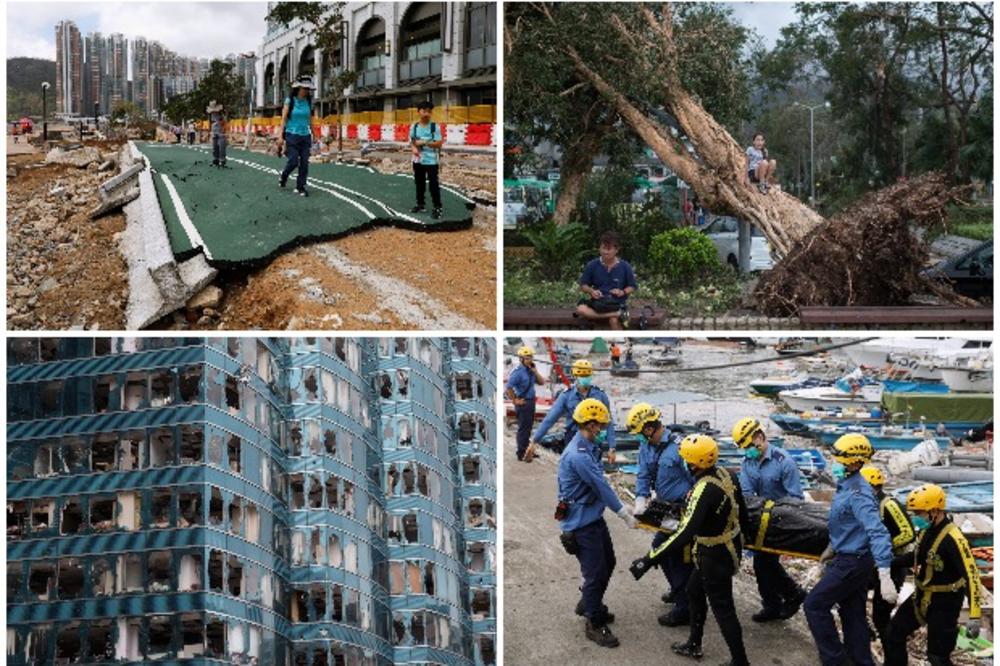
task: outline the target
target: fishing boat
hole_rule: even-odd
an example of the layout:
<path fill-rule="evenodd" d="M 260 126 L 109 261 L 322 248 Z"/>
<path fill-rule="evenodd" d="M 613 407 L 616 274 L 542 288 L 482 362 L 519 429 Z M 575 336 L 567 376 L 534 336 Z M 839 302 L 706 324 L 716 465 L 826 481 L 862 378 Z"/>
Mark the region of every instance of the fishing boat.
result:
<path fill-rule="evenodd" d="M 969 342 L 965 339 L 955 338 L 940 339 L 928 338 L 879 338 L 846 347 L 844 351 L 854 364 L 873 368 L 892 364 L 905 363 L 903 359 L 964 349 Z"/>
<path fill-rule="evenodd" d="M 946 511 L 953 513 L 986 513 L 992 515 L 993 511 L 993 481 L 974 481 L 968 482 L 938 484 L 944 489 L 946 496 Z M 913 486 L 892 491 L 893 496 L 905 504 L 906 497 L 917 486 Z"/>
<path fill-rule="evenodd" d="M 640 365 L 633 360 L 624 360 L 616 366 L 612 366 L 609 373 L 613 376 L 626 377 L 639 377 Z"/>
<path fill-rule="evenodd" d="M 792 409 L 801 412 L 819 409 L 833 409 L 851 407 L 866 409 L 873 409 L 880 404 L 883 387 L 879 385 L 865 385 L 860 387 L 858 391 L 851 393 L 840 389 L 835 385 L 785 390 L 778 393 L 778 397 Z"/>
<path fill-rule="evenodd" d="M 940 448 L 945 448 L 952 442 L 948 436 L 939 436 L 932 430 L 917 428 L 907 428 L 892 426 L 883 426 L 879 428 L 869 428 L 853 426 L 842 426 L 825 425 L 808 429 L 804 435 L 817 439 L 824 445 L 833 445 L 842 435 L 856 433 L 864 435 L 876 450 L 908 450 L 924 441 L 931 439 L 935 440 Z"/>
<path fill-rule="evenodd" d="M 794 375 L 774 376 L 751 381 L 749 385 L 754 393 L 764 396 L 775 396 L 782 391 L 821 386 L 828 386 L 832 384 L 832 380 L 812 377 L 803 373 L 792 374 Z"/>
<path fill-rule="evenodd" d="M 646 358 L 646 362 L 654 366 L 661 367 L 679 365 L 681 358 L 681 349 L 674 347 L 666 347 L 660 350 L 656 350 L 649 353 Z"/>
<path fill-rule="evenodd" d="M 824 426 L 851 426 L 871 428 L 878 428 L 885 424 L 885 420 L 888 416 L 883 416 L 881 411 L 877 410 L 867 411 L 849 411 L 843 412 L 827 412 L 823 411 L 805 412 L 800 414 L 778 413 L 770 415 L 770 420 L 785 433 L 801 435 L 805 436 L 810 428 L 818 428 Z M 932 425 L 943 427 L 948 436 L 955 437 L 961 436 L 968 431 L 982 425 L 982 421 L 947 421 L 937 423 Z"/>
<path fill-rule="evenodd" d="M 536 400 L 534 421 L 541 421 L 546 417 L 554 402 L 554 398 L 550 397 L 537 397 Z M 516 414 L 515 407 L 510 400 L 504 400 L 507 421 L 512 421 L 516 419 Z"/>
<path fill-rule="evenodd" d="M 938 367 L 942 380 L 953 392 L 988 392 L 992 390 L 993 384 L 993 368 L 983 369 L 952 367 Z"/>

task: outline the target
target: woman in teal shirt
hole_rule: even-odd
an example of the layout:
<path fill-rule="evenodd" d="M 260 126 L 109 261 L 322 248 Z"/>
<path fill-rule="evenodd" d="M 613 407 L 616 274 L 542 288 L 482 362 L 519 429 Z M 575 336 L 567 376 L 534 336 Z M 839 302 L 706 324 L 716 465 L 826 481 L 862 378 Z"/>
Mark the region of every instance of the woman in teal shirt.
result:
<path fill-rule="evenodd" d="M 308 196 L 305 186 L 308 174 L 308 165 L 312 142 L 311 133 L 312 100 L 311 93 L 314 87 L 310 76 L 301 76 L 292 86 L 290 94 L 285 100 L 282 112 L 282 122 L 279 134 L 279 148 L 284 144 L 287 148 L 288 161 L 279 179 L 279 185 L 284 188 L 288 178 L 293 170 L 298 169 L 295 192 L 302 196 Z"/>

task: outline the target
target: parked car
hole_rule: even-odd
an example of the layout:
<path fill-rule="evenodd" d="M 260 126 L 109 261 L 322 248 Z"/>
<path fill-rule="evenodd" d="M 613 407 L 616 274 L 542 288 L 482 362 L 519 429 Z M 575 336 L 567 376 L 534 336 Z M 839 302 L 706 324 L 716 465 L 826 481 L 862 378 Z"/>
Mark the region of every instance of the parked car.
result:
<path fill-rule="evenodd" d="M 923 271 L 923 275 L 930 278 L 949 282 L 954 290 L 961 295 L 976 299 L 993 296 L 993 240 L 986 241 L 969 251 L 961 255 L 943 260 L 936 265 Z"/>
<path fill-rule="evenodd" d="M 739 245 L 738 222 L 736 218 L 729 216 L 717 216 L 710 222 L 700 229 L 712 242 L 715 247 L 720 262 L 732 266 L 734 270 L 738 270 Z M 750 271 L 757 271 L 770 270 L 773 266 L 773 262 L 768 241 L 760 230 L 751 225 L 750 266 Z"/>

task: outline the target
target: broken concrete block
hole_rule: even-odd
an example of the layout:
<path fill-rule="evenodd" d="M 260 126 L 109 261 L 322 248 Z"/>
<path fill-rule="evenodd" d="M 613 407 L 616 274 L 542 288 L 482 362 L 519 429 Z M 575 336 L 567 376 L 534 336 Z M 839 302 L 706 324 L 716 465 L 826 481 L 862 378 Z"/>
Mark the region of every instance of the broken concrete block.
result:
<path fill-rule="evenodd" d="M 63 164 L 80 168 L 85 168 L 92 164 L 100 161 L 101 157 L 100 153 L 95 147 L 84 147 L 73 150 L 65 150 L 60 147 L 55 147 L 46 154 L 45 163 L 50 164 Z"/>
<path fill-rule="evenodd" d="M 103 193 L 107 193 L 120 186 L 127 181 L 138 175 L 144 168 L 144 164 L 140 162 L 131 165 L 123 170 L 121 173 L 105 181 L 100 185 L 100 189 Z"/>
<path fill-rule="evenodd" d="M 210 309 L 217 309 L 221 303 L 223 292 L 220 288 L 214 285 L 210 285 L 198 293 L 187 302 L 186 307 L 193 310 Z"/>
<path fill-rule="evenodd" d="M 89 218 L 92 220 L 119 209 L 139 197 L 140 191 L 138 187 L 133 187 L 118 195 L 103 202 L 96 208 L 89 213 Z"/>
<path fill-rule="evenodd" d="M 113 160 L 106 160 L 99 165 L 98 170 L 99 172 L 107 171 L 113 168 L 115 164 Z"/>

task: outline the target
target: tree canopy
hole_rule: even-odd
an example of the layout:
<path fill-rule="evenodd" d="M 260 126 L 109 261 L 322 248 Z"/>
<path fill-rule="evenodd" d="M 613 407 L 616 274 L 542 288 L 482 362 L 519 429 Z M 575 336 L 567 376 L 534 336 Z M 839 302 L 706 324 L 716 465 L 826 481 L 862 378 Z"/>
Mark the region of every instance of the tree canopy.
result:
<path fill-rule="evenodd" d="M 232 118 L 246 112 L 248 101 L 248 92 L 244 79 L 233 72 L 234 64 L 215 59 L 211 62 L 207 75 L 201 79 L 191 92 L 172 97 L 164 106 L 164 112 L 171 121 L 178 123 L 207 117 L 206 109 L 213 99 L 222 104 L 227 114 Z"/>

